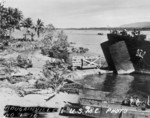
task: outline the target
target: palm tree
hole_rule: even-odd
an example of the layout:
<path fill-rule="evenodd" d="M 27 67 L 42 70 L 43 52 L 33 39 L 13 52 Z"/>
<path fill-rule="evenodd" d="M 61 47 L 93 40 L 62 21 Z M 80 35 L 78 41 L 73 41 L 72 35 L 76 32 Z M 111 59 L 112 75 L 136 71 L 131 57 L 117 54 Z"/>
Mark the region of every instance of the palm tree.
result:
<path fill-rule="evenodd" d="M 7 10 L 0 2 L 0 37 L 5 35 L 6 33 L 6 23 L 7 25 L 6 18 L 6 14 Z"/>
<path fill-rule="evenodd" d="M 23 16 L 22 11 L 21 11 L 16 8 L 14 10 L 14 15 L 13 13 L 15 20 L 15 24 L 16 28 L 20 28 L 20 22 L 23 18 Z"/>
<path fill-rule="evenodd" d="M 7 22 L 10 23 L 14 22 L 15 19 L 13 15 L 14 15 L 14 9 L 10 7 L 7 9 Z"/>
<path fill-rule="evenodd" d="M 32 28 L 33 24 L 33 22 L 31 18 L 26 18 L 26 20 L 25 18 L 21 24 L 25 29 L 26 27 L 28 31 L 29 28 Z"/>
<path fill-rule="evenodd" d="M 4 36 L 2 33 L 3 32 L 5 32 L 5 35 L 7 30 L 11 31 L 9 32 L 10 34 L 10 38 L 11 36 L 12 29 L 13 31 L 15 28 L 19 28 L 20 21 L 22 20 L 23 16 L 21 11 L 16 8 L 15 9 L 10 7 L 6 8 L 4 6 L 1 2 L 0 5 L 0 34 L 2 34 Z"/>
<path fill-rule="evenodd" d="M 15 27 L 15 22 L 14 13 L 14 9 L 10 7 L 8 8 L 7 9 L 7 14 L 6 19 L 7 25 L 7 29 L 9 29 L 9 36 L 11 37 L 12 28 L 13 30 Z"/>
<path fill-rule="evenodd" d="M 14 9 L 10 7 L 8 8 L 7 9 L 7 13 L 6 17 L 7 25 L 7 29 L 9 29 L 10 33 L 10 38 L 11 36 L 12 29 L 13 30 L 16 28 L 18 28 L 19 30 L 20 22 L 21 21 L 23 17 L 22 12 L 17 9 L 17 8 Z"/>
<path fill-rule="evenodd" d="M 29 35 L 30 31 L 28 29 L 33 27 L 33 23 L 31 18 L 28 18 L 24 19 L 21 23 L 22 27 L 26 28 L 26 33 L 24 35 L 25 41 L 27 37 L 26 37 L 28 33 Z"/>
<path fill-rule="evenodd" d="M 38 18 L 37 23 L 35 27 L 35 31 L 37 31 L 38 38 L 40 36 L 40 32 L 44 27 L 44 23 L 39 19 Z"/>
<path fill-rule="evenodd" d="M 4 22 L 6 22 L 5 18 L 6 12 L 6 10 L 3 5 L 2 6 L 0 2 L 0 24 L 1 28 L 0 26 L 1 29 L 3 25 L 4 26 L 6 23 Z"/>

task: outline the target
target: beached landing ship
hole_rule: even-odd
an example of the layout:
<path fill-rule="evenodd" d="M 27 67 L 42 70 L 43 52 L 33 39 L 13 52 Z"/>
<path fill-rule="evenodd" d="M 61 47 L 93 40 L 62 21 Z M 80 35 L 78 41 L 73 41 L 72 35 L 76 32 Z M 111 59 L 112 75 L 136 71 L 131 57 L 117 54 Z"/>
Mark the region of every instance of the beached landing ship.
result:
<path fill-rule="evenodd" d="M 107 34 L 108 39 L 109 40 L 101 44 L 102 49 L 107 62 L 109 67 L 109 69 L 113 70 L 119 74 L 128 74 L 134 72 L 136 72 L 150 74 L 150 42 L 145 40 L 146 39 L 146 35 L 140 34 L 140 32 L 138 31 L 133 31 L 132 34 L 128 34 L 126 30 L 123 30 L 123 31 L 119 33 L 116 31 L 110 32 L 112 33 Z"/>

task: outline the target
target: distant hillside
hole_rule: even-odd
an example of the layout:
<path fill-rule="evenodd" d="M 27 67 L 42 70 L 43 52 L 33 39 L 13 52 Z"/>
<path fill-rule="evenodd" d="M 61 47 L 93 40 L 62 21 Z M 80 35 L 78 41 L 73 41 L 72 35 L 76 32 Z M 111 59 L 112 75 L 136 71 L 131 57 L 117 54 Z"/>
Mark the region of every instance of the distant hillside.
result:
<path fill-rule="evenodd" d="M 131 28 L 150 28 L 150 22 L 138 22 L 136 23 L 132 23 L 119 26 L 121 27 L 124 28 L 122 27 Z"/>

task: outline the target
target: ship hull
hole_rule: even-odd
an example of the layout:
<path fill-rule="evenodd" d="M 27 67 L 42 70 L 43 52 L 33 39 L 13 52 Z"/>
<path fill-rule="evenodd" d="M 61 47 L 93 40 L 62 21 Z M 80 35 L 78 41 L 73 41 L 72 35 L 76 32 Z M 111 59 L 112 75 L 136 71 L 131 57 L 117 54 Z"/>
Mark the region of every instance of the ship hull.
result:
<path fill-rule="evenodd" d="M 146 74 L 150 74 L 150 42 L 143 40 L 147 37 L 145 35 L 141 35 L 138 37 L 124 36 L 113 34 L 108 34 L 108 41 L 105 42 L 101 44 L 102 49 L 107 62 L 110 69 L 115 70 L 113 71 L 118 73 L 118 74 L 122 73 L 123 74 L 135 72 L 143 73 L 146 72 Z M 123 71 L 118 71 L 121 70 Z"/>

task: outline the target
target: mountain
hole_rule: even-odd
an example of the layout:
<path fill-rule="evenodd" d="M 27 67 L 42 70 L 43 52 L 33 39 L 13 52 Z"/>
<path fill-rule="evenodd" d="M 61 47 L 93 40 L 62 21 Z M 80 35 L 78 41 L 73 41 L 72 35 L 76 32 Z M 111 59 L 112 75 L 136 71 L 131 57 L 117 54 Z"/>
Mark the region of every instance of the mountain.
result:
<path fill-rule="evenodd" d="M 121 27 L 124 28 L 122 27 L 129 28 L 150 28 L 150 22 L 136 22 L 138 23 L 133 23 L 121 25 L 120 27 Z"/>

